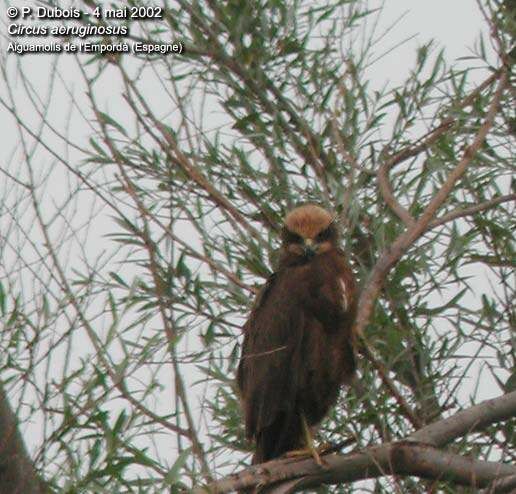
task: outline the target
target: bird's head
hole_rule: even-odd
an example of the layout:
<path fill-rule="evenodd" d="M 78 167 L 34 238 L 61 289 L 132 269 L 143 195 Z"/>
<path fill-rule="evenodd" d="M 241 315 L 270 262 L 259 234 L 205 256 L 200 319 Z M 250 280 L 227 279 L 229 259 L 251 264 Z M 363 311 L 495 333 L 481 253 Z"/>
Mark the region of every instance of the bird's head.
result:
<path fill-rule="evenodd" d="M 321 207 L 313 204 L 308 204 L 296 208 L 286 215 L 282 232 L 283 240 L 283 250 L 286 255 L 307 260 L 319 254 L 329 251 L 337 246 L 338 234 L 334 216 Z"/>

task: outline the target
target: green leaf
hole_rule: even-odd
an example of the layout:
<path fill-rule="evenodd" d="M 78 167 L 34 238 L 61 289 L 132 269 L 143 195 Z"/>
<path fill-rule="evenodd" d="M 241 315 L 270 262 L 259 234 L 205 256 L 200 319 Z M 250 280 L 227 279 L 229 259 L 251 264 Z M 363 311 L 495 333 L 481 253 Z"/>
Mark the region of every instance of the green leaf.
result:
<path fill-rule="evenodd" d="M 116 121 L 109 115 L 103 112 L 99 111 L 97 111 L 97 113 L 105 124 L 113 127 L 123 134 L 123 135 L 127 136 L 127 134 L 124 128 Z"/>
<path fill-rule="evenodd" d="M 177 459 L 174 464 L 167 473 L 164 480 L 166 484 L 174 484 L 178 482 L 180 478 L 180 473 L 182 469 L 185 465 L 191 453 L 191 448 L 188 448 L 180 453 L 179 457 Z"/>

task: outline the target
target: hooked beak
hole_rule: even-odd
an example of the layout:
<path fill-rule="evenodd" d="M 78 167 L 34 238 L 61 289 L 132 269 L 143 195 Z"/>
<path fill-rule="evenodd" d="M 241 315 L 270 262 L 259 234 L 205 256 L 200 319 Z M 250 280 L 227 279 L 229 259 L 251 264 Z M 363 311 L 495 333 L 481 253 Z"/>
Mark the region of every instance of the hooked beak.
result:
<path fill-rule="evenodd" d="M 305 256 L 308 258 L 310 258 L 314 257 L 317 252 L 318 246 L 312 239 L 305 239 L 303 248 Z"/>

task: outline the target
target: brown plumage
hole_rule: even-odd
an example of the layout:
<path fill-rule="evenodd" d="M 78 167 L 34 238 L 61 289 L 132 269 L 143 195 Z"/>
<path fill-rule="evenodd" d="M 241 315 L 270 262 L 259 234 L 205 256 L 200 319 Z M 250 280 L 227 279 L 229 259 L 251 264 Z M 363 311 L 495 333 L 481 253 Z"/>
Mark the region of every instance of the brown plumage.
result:
<path fill-rule="evenodd" d="M 351 327 L 355 311 L 355 281 L 344 254 L 338 247 L 338 233 L 332 215 L 317 205 L 305 205 L 295 209 L 286 216 L 283 231 L 283 243 L 278 270 L 271 276 L 259 294 L 249 318 L 244 327 L 244 339 L 237 379 L 245 418 L 246 435 L 257 445 L 253 463 L 260 463 L 280 456 L 286 452 L 303 446 L 302 415 L 310 426 L 315 426 L 323 419 L 337 399 L 341 385 L 352 377 L 355 367 Z"/>

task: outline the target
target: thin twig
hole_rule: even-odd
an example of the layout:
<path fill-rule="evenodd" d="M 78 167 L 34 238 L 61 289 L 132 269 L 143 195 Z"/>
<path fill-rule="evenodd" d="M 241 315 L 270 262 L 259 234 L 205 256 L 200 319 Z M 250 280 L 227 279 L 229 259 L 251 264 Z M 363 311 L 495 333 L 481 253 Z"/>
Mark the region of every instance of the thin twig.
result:
<path fill-rule="evenodd" d="M 473 215 L 480 212 L 490 209 L 500 204 L 513 201 L 516 201 L 516 193 L 504 195 L 484 202 L 479 204 L 457 209 L 446 214 L 441 217 L 436 219 L 429 224 L 428 229 L 432 229 L 459 218 Z"/>
<path fill-rule="evenodd" d="M 361 345 L 360 352 L 370 361 L 377 371 L 382 381 L 398 404 L 402 412 L 412 424 L 415 429 L 419 429 L 423 424 L 422 422 L 398 390 L 394 382 L 390 378 L 387 371 L 381 362 L 376 357 L 364 338 L 361 338 Z"/>

